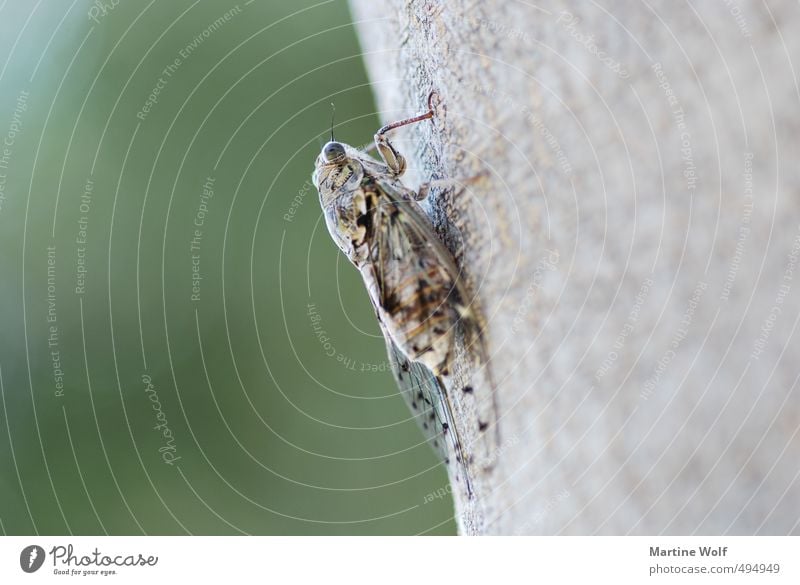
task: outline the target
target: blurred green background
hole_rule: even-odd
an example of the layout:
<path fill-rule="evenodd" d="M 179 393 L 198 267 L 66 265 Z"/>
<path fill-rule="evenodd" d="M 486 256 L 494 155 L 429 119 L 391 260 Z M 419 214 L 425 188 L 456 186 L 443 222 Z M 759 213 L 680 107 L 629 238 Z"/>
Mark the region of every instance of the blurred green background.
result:
<path fill-rule="evenodd" d="M 425 497 L 446 485 L 446 475 L 414 423 L 391 378 L 382 341 L 359 276 L 336 251 L 323 225 L 316 190 L 307 182 L 328 127 L 331 101 L 336 102 L 337 136 L 350 144 L 365 144 L 379 125 L 347 5 L 341 0 L 322 2 L 80 1 L 0 2 L 0 328 L 0 528 L 4 534 L 453 534 L 452 501 Z"/>

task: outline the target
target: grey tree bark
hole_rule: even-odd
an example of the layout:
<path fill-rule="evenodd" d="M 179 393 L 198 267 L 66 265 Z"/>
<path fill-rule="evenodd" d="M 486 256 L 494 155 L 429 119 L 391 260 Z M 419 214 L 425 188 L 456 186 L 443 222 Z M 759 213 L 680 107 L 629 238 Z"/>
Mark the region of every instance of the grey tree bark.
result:
<path fill-rule="evenodd" d="M 790 1 L 728 0 L 698 3 L 487 0 L 475 1 L 350 0 L 382 119 L 391 120 L 424 110 L 426 95 L 434 89 L 441 101 L 435 121 L 396 133 L 417 180 L 489 174 L 463 191 L 433 190 L 430 216 L 466 272 L 488 319 L 487 341 L 495 376 L 499 437 L 492 469 L 476 472 L 476 499 L 455 493 L 462 533 L 480 534 L 784 534 L 800 532 L 800 390 L 798 384 L 800 297 L 800 88 L 798 81 L 800 6 Z M 468 443 L 478 441 L 470 411 L 460 408 L 458 426 Z M 484 383 L 475 392 L 485 402 L 490 391 Z"/>

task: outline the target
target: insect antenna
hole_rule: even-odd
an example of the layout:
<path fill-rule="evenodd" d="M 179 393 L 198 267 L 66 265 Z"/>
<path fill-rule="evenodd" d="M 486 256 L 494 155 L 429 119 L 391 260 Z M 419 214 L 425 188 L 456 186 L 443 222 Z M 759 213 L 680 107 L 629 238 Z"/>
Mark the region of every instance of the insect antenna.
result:
<path fill-rule="evenodd" d="M 330 131 L 330 141 L 333 142 L 334 140 L 334 127 L 335 109 L 335 105 L 332 101 L 330 105 L 331 105 L 332 110 L 331 114 Z"/>

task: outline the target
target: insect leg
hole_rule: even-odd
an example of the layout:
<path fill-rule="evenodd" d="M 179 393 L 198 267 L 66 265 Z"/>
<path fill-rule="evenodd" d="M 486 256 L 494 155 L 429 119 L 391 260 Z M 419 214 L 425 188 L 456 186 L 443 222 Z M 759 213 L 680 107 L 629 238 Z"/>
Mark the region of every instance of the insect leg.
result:
<path fill-rule="evenodd" d="M 407 125 L 419 122 L 433 117 L 435 113 L 432 106 L 432 98 L 435 94 L 432 92 L 429 96 L 428 100 L 429 104 L 429 111 L 420 115 L 388 124 L 379 129 L 374 138 L 375 144 L 381 157 L 393 173 L 397 176 L 402 175 L 406 168 L 406 163 L 405 159 L 393 146 L 386 135 L 391 130 Z"/>
<path fill-rule="evenodd" d="M 415 200 L 420 201 L 424 200 L 428 195 L 431 188 L 455 189 L 460 187 L 458 195 L 466 189 L 466 185 L 472 184 L 489 175 L 486 172 L 482 172 L 463 180 L 453 179 L 439 179 L 426 182 L 421 184 L 419 190 L 415 195 Z"/>

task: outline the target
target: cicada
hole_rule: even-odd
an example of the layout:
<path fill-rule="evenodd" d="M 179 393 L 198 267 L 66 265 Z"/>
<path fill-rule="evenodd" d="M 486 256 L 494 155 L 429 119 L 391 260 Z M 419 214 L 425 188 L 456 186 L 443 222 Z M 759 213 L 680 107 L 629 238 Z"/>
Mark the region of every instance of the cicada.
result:
<path fill-rule="evenodd" d="M 472 495 L 468 466 L 471 458 L 454 424 L 454 407 L 443 380 L 451 371 L 457 339 L 466 339 L 469 344 L 478 344 L 483 355 L 478 314 L 452 254 L 437 236 L 420 203 L 427 195 L 428 187 L 416 192 L 406 187 L 400 179 L 406 169 L 406 160 L 389 141 L 387 133 L 393 129 L 434 118 L 432 93 L 428 101 L 429 110 L 422 114 L 383 126 L 373 137 L 381 160 L 331 137 L 317 158 L 312 179 L 319 192 L 321 204 L 330 235 L 344 254 L 361 273 L 383 334 L 398 383 L 414 413 L 442 451 L 446 461 L 455 459 L 463 475 L 468 494 Z M 480 421 L 480 431 L 484 430 L 488 423 Z"/>

